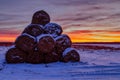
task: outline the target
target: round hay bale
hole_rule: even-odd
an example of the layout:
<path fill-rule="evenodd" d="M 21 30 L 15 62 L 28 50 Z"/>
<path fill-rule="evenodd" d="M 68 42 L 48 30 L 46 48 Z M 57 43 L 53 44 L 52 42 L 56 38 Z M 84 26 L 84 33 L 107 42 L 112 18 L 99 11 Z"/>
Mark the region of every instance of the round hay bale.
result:
<path fill-rule="evenodd" d="M 41 11 L 38 11 L 33 14 L 32 21 L 31 23 L 33 24 L 37 24 L 44 25 L 50 22 L 50 17 L 48 13 L 43 10 L 39 10 Z"/>
<path fill-rule="evenodd" d="M 38 47 L 38 50 L 43 53 L 49 53 L 53 51 L 55 46 L 55 42 L 53 38 L 49 35 L 48 34 L 44 34 L 37 37 L 38 46 L 37 44 Z"/>
<path fill-rule="evenodd" d="M 64 34 L 60 36 L 59 35 L 56 39 L 55 37 L 56 44 L 55 45 L 55 49 L 58 55 L 61 56 L 62 56 L 62 53 L 66 48 L 71 47 L 72 43 L 70 38 L 68 38 L 70 37 Z"/>
<path fill-rule="evenodd" d="M 63 62 L 67 62 L 71 61 L 72 62 L 76 62 L 80 61 L 80 56 L 78 52 L 75 48 L 69 48 L 65 49 L 65 50 L 62 55 L 63 58 L 62 59 Z"/>
<path fill-rule="evenodd" d="M 32 51 L 32 53 L 31 51 L 27 57 L 26 62 L 34 64 L 43 63 L 44 62 L 44 58 L 43 54 L 37 51 Z"/>
<path fill-rule="evenodd" d="M 15 46 L 21 50 L 26 51 L 24 52 L 28 52 L 33 51 L 36 45 L 35 42 L 35 38 L 34 37 L 29 35 L 30 34 L 23 33 L 25 34 L 20 35 L 16 40 L 15 42 Z"/>
<path fill-rule="evenodd" d="M 5 56 L 6 58 L 7 63 L 21 63 L 25 62 L 26 58 L 26 53 L 14 47 L 15 48 L 10 48 L 7 52 Z"/>
<path fill-rule="evenodd" d="M 41 25 L 35 24 L 31 24 L 27 26 L 22 33 L 26 33 L 31 35 L 35 37 L 39 35 L 44 33 L 44 30 Z"/>
<path fill-rule="evenodd" d="M 45 63 L 48 63 L 55 62 L 59 61 L 59 57 L 58 54 L 57 54 L 54 52 L 46 54 L 45 55 Z"/>
<path fill-rule="evenodd" d="M 63 31 L 61 26 L 55 23 L 49 23 L 45 25 L 44 28 L 45 32 L 48 34 L 50 34 L 55 38 L 60 35 L 61 35 L 61 34 Z"/>

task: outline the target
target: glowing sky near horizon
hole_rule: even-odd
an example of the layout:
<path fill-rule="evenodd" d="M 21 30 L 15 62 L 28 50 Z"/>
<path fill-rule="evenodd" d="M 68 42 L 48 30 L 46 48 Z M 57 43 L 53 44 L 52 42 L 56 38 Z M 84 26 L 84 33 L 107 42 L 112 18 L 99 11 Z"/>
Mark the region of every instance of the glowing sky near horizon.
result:
<path fill-rule="evenodd" d="M 24 29 L 28 24 L 30 24 L 33 13 L 39 10 L 44 10 L 48 12 L 51 17 L 51 22 L 53 22 L 57 23 L 61 25 L 63 29 L 63 34 L 68 34 L 74 43 L 75 42 L 120 42 L 120 0 L 0 0 L 0 42 L 13 42 L 16 38 Z"/>

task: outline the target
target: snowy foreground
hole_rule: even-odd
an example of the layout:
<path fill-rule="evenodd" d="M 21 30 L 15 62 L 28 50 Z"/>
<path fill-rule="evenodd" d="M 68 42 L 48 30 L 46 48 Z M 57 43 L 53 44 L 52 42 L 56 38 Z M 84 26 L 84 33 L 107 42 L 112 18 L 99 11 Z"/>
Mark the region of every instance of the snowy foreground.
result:
<path fill-rule="evenodd" d="M 78 48 L 80 56 L 81 56 L 81 61 L 76 63 L 70 63 L 72 62 L 66 63 L 58 62 L 46 64 L 30 64 L 26 63 L 18 64 L 9 64 L 5 63 L 5 54 L 9 47 L 0 46 L 0 80 L 120 80 L 120 50 L 111 50 L 113 51 L 106 49 L 102 49 L 98 50 L 88 49 L 84 50 L 80 48 Z M 118 47 L 116 46 L 115 45 L 111 47 Z M 95 46 L 93 45 L 91 44 L 91 46 Z"/>

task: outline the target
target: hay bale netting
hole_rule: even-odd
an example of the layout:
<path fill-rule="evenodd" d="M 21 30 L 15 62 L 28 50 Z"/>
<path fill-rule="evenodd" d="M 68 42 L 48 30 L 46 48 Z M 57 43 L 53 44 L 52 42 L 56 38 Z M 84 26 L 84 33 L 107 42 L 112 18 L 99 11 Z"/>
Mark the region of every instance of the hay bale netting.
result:
<path fill-rule="evenodd" d="M 44 58 L 43 53 L 41 53 L 37 51 L 31 51 L 27 57 L 26 62 L 29 63 L 36 64 L 40 63 L 44 63 Z"/>
<path fill-rule="evenodd" d="M 75 48 L 68 48 L 66 49 L 65 49 L 62 55 L 62 60 L 63 62 L 67 62 L 71 61 L 72 62 L 79 62 L 80 60 L 80 56 L 78 52 Z"/>
<path fill-rule="evenodd" d="M 57 54 L 61 57 L 63 52 L 66 48 L 71 47 L 72 43 L 70 38 L 68 38 L 70 37 L 65 34 L 61 34 L 63 35 L 59 36 L 56 38 L 55 39 L 56 44 L 55 45 L 55 50 Z"/>
<path fill-rule="evenodd" d="M 28 34 L 25 33 L 21 35 L 16 39 L 15 44 L 15 46 L 21 50 L 27 52 L 33 51 L 36 46 L 35 42 L 36 42 L 34 37 Z"/>
<path fill-rule="evenodd" d="M 44 30 L 41 25 L 35 24 L 31 24 L 27 26 L 22 33 L 26 33 L 31 35 L 35 37 L 39 35 L 44 33 Z"/>
<path fill-rule="evenodd" d="M 50 17 L 48 13 L 43 10 L 39 10 L 41 11 L 38 11 L 33 14 L 32 21 L 31 23 L 34 24 L 39 24 L 44 26 L 46 24 L 50 22 Z"/>
<path fill-rule="evenodd" d="M 59 61 L 59 57 L 58 54 L 54 53 L 56 52 L 53 52 L 45 54 L 45 63 L 48 63 L 55 62 Z"/>
<path fill-rule="evenodd" d="M 50 53 L 54 50 L 55 44 L 55 42 L 53 38 L 51 38 L 53 37 L 48 34 L 44 34 L 37 37 L 37 46 L 39 51 L 43 53 Z"/>
<path fill-rule="evenodd" d="M 44 29 L 47 34 L 51 34 L 55 39 L 58 35 L 59 37 L 63 31 L 61 26 L 55 23 L 49 23 L 45 25 L 44 28 Z"/>
<path fill-rule="evenodd" d="M 21 63 L 25 62 L 26 58 L 26 53 L 22 51 L 15 47 L 11 48 L 10 48 L 7 52 L 5 56 L 6 58 L 7 63 Z"/>

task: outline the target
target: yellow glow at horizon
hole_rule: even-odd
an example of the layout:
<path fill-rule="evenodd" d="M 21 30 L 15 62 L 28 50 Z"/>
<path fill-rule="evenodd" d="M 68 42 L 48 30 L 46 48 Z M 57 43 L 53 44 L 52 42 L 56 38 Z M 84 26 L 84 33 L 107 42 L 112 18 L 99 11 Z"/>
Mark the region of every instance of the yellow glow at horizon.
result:
<path fill-rule="evenodd" d="M 114 33 L 107 32 L 103 34 L 96 33 L 98 34 L 90 33 L 79 33 L 81 34 L 77 33 L 71 34 L 68 33 L 68 36 L 71 38 L 72 42 L 120 42 L 120 36 L 118 32 L 118 34 Z M 7 34 L 3 35 L 0 35 L 0 42 L 14 42 L 18 35 L 16 34 L 12 35 L 8 35 Z M 67 34 L 66 32 L 65 34 Z"/>
<path fill-rule="evenodd" d="M 11 35 L 3 34 L 5 35 L 0 35 L 0 42 L 14 42 L 18 35 Z"/>

